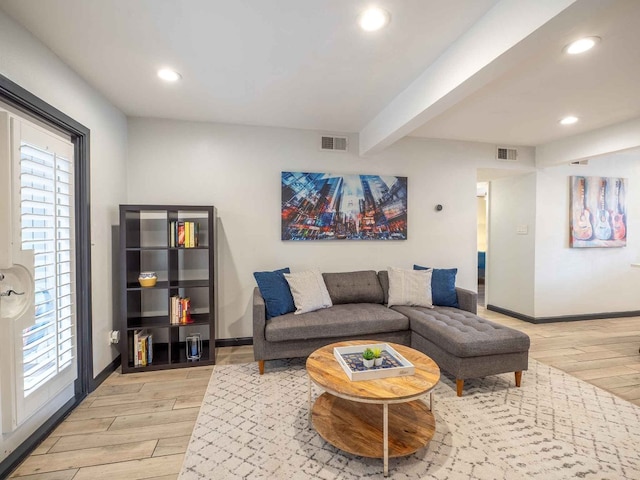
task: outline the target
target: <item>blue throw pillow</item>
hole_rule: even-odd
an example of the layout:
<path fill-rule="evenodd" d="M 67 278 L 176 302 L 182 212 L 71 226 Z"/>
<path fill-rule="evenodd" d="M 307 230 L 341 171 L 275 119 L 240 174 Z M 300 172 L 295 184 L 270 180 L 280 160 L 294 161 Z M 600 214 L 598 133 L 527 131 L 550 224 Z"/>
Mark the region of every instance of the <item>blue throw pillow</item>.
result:
<path fill-rule="evenodd" d="M 440 306 L 459 307 L 455 285 L 457 271 L 457 267 L 450 269 L 433 269 L 431 284 L 432 290 L 432 300 L 434 305 Z M 423 267 L 418 265 L 414 265 L 414 270 L 425 270 L 431 267 Z"/>
<path fill-rule="evenodd" d="M 258 285 L 261 294 L 265 301 L 266 309 L 266 320 L 274 317 L 295 311 L 294 301 L 288 283 L 284 277 L 284 273 L 290 273 L 289 267 L 278 270 L 261 272 L 254 272 L 254 277 Z"/>

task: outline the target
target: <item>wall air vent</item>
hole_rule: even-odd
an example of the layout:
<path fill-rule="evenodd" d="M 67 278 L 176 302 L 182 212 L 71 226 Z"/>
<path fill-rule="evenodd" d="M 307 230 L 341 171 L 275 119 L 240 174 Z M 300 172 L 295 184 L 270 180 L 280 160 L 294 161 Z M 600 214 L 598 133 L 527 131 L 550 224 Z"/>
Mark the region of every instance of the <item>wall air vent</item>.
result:
<path fill-rule="evenodd" d="M 589 161 L 588 159 L 582 159 L 584 160 L 574 161 L 570 162 L 571 165 L 588 165 Z"/>
<path fill-rule="evenodd" d="M 497 160 L 508 161 L 517 161 L 517 151 L 515 148 L 497 147 L 496 156 Z"/>
<path fill-rule="evenodd" d="M 348 141 L 347 137 L 331 136 L 326 136 L 322 135 L 321 138 L 321 151 L 333 151 L 346 152 L 348 148 Z"/>

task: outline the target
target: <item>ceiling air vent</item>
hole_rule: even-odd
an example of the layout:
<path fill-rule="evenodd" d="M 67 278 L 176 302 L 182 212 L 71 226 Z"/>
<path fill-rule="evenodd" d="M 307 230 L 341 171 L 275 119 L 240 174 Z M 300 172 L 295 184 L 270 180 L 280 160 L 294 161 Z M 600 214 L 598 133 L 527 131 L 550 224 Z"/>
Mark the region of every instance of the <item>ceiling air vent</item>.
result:
<path fill-rule="evenodd" d="M 517 161 L 517 151 L 515 148 L 497 147 L 497 152 L 496 157 L 498 160 L 509 161 Z"/>
<path fill-rule="evenodd" d="M 348 145 L 347 137 L 329 136 L 321 136 L 321 150 L 326 151 L 333 151 L 346 152 Z"/>

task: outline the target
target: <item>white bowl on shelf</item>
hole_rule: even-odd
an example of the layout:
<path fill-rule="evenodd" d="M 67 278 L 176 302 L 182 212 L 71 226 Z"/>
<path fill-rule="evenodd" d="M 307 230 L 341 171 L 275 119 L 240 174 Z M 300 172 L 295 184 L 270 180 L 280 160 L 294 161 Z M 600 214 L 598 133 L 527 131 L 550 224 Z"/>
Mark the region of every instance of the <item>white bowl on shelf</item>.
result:
<path fill-rule="evenodd" d="M 142 287 L 151 287 L 155 286 L 157 281 L 157 277 L 156 273 L 151 271 L 146 271 L 148 272 L 140 272 L 138 279 L 139 282 Z"/>

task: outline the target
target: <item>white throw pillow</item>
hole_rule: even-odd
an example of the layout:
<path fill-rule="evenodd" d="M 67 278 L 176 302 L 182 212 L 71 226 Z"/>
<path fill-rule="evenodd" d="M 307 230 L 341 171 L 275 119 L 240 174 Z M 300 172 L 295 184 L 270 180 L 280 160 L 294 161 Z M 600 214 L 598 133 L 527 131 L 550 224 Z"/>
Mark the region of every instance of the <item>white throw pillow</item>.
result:
<path fill-rule="evenodd" d="M 285 273 L 284 276 L 289 285 L 296 309 L 295 314 L 301 314 L 332 306 L 332 302 L 327 289 L 323 278 L 319 270 L 290 273 Z"/>
<path fill-rule="evenodd" d="M 417 306 L 433 308 L 431 287 L 432 269 L 424 270 L 408 270 L 389 267 L 388 272 L 389 282 L 388 307 L 395 305 Z"/>

